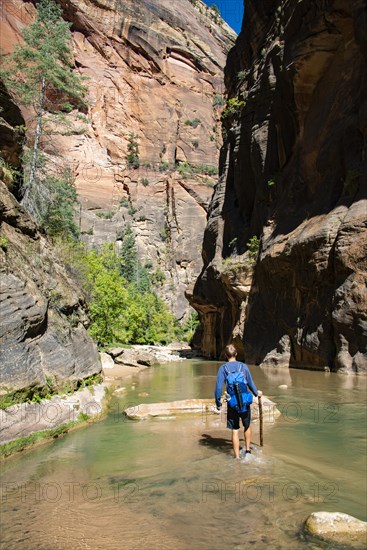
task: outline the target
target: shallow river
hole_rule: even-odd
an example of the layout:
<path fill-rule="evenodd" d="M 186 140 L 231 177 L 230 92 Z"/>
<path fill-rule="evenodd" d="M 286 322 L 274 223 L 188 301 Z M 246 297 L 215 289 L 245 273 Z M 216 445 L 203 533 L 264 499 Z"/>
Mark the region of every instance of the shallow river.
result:
<path fill-rule="evenodd" d="M 197 360 L 167 365 L 146 371 L 126 383 L 127 395 L 112 402 L 110 415 L 104 420 L 33 451 L 5 462 L 2 466 L 1 550 L 54 550 L 103 549 L 114 550 L 175 549 L 210 550 L 255 548 L 287 550 L 331 548 L 305 539 L 299 534 L 303 521 L 313 511 L 343 511 L 366 521 L 366 378 L 307 371 L 250 368 L 257 387 L 277 403 L 282 415 L 276 422 L 271 417 L 264 425 L 264 448 L 258 446 L 258 425 L 254 422 L 253 455 L 240 462 L 232 460 L 230 435 L 221 416 L 196 416 L 136 422 L 126 420 L 121 413 L 124 408 L 143 402 L 169 401 L 179 399 L 212 397 L 218 363 Z M 147 392 L 150 396 L 138 397 L 141 392 Z M 280 384 L 286 384 L 289 389 L 279 389 Z"/>

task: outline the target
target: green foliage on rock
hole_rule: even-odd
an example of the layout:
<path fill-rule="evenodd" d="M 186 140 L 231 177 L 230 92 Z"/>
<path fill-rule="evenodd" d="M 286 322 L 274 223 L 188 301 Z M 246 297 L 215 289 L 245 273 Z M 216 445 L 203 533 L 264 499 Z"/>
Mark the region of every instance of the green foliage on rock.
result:
<path fill-rule="evenodd" d="M 221 115 L 222 120 L 229 118 L 238 114 L 239 114 L 242 109 L 245 105 L 245 101 L 239 99 L 239 98 L 235 97 L 228 100 L 227 104 Z"/>
<path fill-rule="evenodd" d="M 177 170 L 181 175 L 202 174 L 206 175 L 213 176 L 218 174 L 218 170 L 217 166 L 203 164 L 197 165 L 191 165 L 189 162 L 185 161 L 178 164 Z"/>
<path fill-rule="evenodd" d="M 247 77 L 248 71 L 244 70 L 242 70 L 237 73 L 237 80 L 240 81 L 244 80 Z"/>
<path fill-rule="evenodd" d="M 0 235 L 0 247 L 2 250 L 6 250 L 8 246 L 8 240 L 6 236 Z"/>
<path fill-rule="evenodd" d="M 201 120 L 198 118 L 196 118 L 191 120 L 189 119 L 186 120 L 185 123 L 186 126 L 190 126 L 196 129 L 201 123 Z"/>
<path fill-rule="evenodd" d="M 169 170 L 169 162 L 167 161 L 161 161 L 159 165 L 159 171 L 161 172 L 165 172 Z"/>
<path fill-rule="evenodd" d="M 62 112 L 69 112 L 75 107 L 85 106 L 84 100 L 86 89 L 83 84 L 83 78 L 74 71 L 70 24 L 63 20 L 61 8 L 52 0 L 41 0 L 37 5 L 36 19 L 22 30 L 23 41 L 16 45 L 13 52 L 3 57 L 0 76 L 9 91 L 21 105 L 30 106 L 35 114 L 34 119 L 27 122 L 27 140 L 23 163 L 24 171 L 23 204 L 39 221 L 44 215 L 44 204 L 49 194 L 54 189 L 47 187 L 47 180 L 42 173 L 47 157 L 40 155 L 45 144 L 43 139 L 47 127 L 46 122 L 52 121 Z"/>
<path fill-rule="evenodd" d="M 6 184 L 10 186 L 14 184 L 20 174 L 18 170 L 17 170 L 8 163 L 1 157 L 0 158 L 0 177 L 4 182 Z"/>
<path fill-rule="evenodd" d="M 254 262 L 257 258 L 259 253 L 260 241 L 258 237 L 254 236 L 250 238 L 250 239 L 246 244 L 248 248 L 250 257 Z"/>
<path fill-rule="evenodd" d="M 123 277 L 129 282 L 133 282 L 135 277 L 136 270 L 136 266 L 138 261 L 137 251 L 134 234 L 130 225 L 127 225 L 120 235 L 122 242 L 120 256 L 120 272 Z"/>
<path fill-rule="evenodd" d="M 223 96 L 219 94 L 215 94 L 213 98 L 213 103 L 212 101 L 213 108 L 217 108 L 222 106 L 225 104 L 225 100 Z"/>
<path fill-rule="evenodd" d="M 139 154 L 138 135 L 130 132 L 127 147 L 127 153 L 126 158 L 128 167 L 135 169 L 139 168 L 140 164 Z"/>
<path fill-rule="evenodd" d="M 121 197 L 119 202 L 120 206 L 127 208 L 129 207 L 129 202 L 127 198 L 123 197 Z"/>
<path fill-rule="evenodd" d="M 37 6 L 36 20 L 25 27 L 22 32 L 23 42 L 16 45 L 13 52 L 5 57 L 1 73 L 2 77 L 12 93 L 14 93 L 22 104 L 31 105 L 39 110 L 45 107 L 62 108 L 69 111 L 71 106 L 69 99 L 82 103 L 85 92 L 81 77 L 73 72 L 73 58 L 70 29 L 71 24 L 62 19 L 62 9 L 52 0 L 41 0 Z"/>
<path fill-rule="evenodd" d="M 11 406 L 26 403 L 39 403 L 56 395 L 72 394 L 80 389 L 96 384 L 102 383 L 103 379 L 101 374 L 98 373 L 81 380 L 56 380 L 56 378 L 52 376 L 46 376 L 44 385 L 26 387 L 26 388 L 14 391 L 10 391 L 2 388 L 2 393 L 0 397 L 0 409 L 6 409 Z"/>
<path fill-rule="evenodd" d="M 110 220 L 112 219 L 114 214 L 113 213 L 112 211 L 109 211 L 105 212 L 98 212 L 97 211 L 96 216 L 102 219 Z"/>
<path fill-rule="evenodd" d="M 0 458 L 2 459 L 7 457 L 43 442 L 61 437 L 66 434 L 72 429 L 82 422 L 81 421 L 72 421 L 62 424 L 57 427 L 52 429 L 35 432 L 28 436 L 22 437 L 4 444 L 0 446 Z"/>

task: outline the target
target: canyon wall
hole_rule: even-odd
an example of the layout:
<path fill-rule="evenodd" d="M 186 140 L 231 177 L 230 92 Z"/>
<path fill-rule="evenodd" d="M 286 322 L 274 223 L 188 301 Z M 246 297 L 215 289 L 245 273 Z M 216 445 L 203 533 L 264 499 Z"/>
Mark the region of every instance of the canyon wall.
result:
<path fill-rule="evenodd" d="M 12 194 L 12 174 L 0 165 L 0 393 L 35 386 L 43 386 L 48 378 L 60 382 L 64 380 L 82 380 L 101 371 L 97 348 L 87 333 L 88 319 L 85 299 L 72 275 L 61 262 L 59 254 Z M 21 113 L 4 89 L 0 87 L 0 155 L 8 164 L 19 165 L 21 148 L 15 127 L 24 124 Z"/>
<path fill-rule="evenodd" d="M 254 364 L 301 367 L 320 369 L 326 367 L 339 372 L 367 373 L 367 226 L 367 7 L 363 0 L 303 1 L 268 0 L 261 2 L 248 0 L 241 34 L 229 55 L 226 70 L 226 83 L 229 100 L 223 115 L 223 123 L 227 136 L 221 153 L 220 176 L 211 202 L 203 247 L 204 269 L 187 296 L 202 318 L 201 349 L 206 356 L 219 357 L 228 342 L 234 340 L 243 358 Z"/>
<path fill-rule="evenodd" d="M 60 167 L 66 164 L 73 168 L 81 204 L 80 225 L 83 240 L 90 246 L 114 241 L 119 248 L 123 229 L 130 223 L 134 231 L 139 255 L 165 275 L 160 292 L 178 318 L 183 318 L 189 306 L 183 295 L 187 285 L 196 279 L 202 267 L 201 248 L 209 201 L 213 191 L 221 143 L 220 124 L 220 97 L 223 91 L 223 70 L 228 52 L 237 35 L 202 1 L 176 0 L 97 0 L 59 0 L 65 19 L 70 20 L 76 68 L 87 80 L 89 109 L 83 118 L 78 112 L 66 115 L 73 124 L 73 130 L 54 132 L 44 145 L 47 152 Z M 19 30 L 34 17 L 35 9 L 33 3 L 19 0 L 8 0 L 2 4 L 1 45 L 5 52 L 10 51 L 20 38 Z M 139 168 L 128 167 L 127 156 L 132 133 L 139 148 Z"/>

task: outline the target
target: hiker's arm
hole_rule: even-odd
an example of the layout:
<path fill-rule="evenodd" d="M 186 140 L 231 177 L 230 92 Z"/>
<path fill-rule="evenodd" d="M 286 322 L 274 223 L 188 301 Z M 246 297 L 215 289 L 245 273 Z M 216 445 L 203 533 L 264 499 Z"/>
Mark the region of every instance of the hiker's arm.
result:
<path fill-rule="evenodd" d="M 217 377 L 215 391 L 214 396 L 215 394 L 215 400 L 217 408 L 221 408 L 221 402 L 222 388 L 225 380 L 224 371 L 221 367 L 218 372 Z"/>

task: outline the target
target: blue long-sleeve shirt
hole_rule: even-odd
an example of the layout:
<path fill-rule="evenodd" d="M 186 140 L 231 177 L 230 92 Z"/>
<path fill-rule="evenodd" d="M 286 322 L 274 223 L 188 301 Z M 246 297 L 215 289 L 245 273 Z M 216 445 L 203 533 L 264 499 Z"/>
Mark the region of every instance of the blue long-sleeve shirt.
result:
<path fill-rule="evenodd" d="M 248 387 L 255 397 L 258 395 L 258 391 L 253 381 L 249 370 L 246 364 L 238 361 L 229 361 L 221 366 L 218 371 L 217 375 L 215 391 L 215 398 L 216 406 L 219 408 L 221 405 L 220 397 L 221 399 L 223 385 L 226 380 L 226 376 L 225 367 L 230 372 L 237 372 L 239 369 L 239 365 L 241 365 L 241 371 L 244 373 Z"/>

